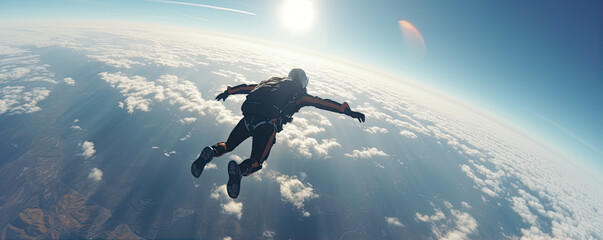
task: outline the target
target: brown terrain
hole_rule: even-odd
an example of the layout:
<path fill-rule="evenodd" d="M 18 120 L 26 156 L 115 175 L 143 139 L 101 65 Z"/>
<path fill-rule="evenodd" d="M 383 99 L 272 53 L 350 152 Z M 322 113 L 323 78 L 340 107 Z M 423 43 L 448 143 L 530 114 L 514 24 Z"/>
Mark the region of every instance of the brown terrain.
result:
<path fill-rule="evenodd" d="M 109 210 L 89 200 L 86 196 L 62 183 L 58 178 L 59 172 L 64 157 L 61 150 L 61 142 L 52 137 L 39 140 L 40 145 L 29 151 L 16 160 L 5 165 L 0 171 L 1 192 L 6 194 L 1 197 L 0 214 L 0 239 L 52 239 L 73 237 L 82 238 L 105 236 L 109 238 L 131 239 L 140 238 L 130 230 L 128 226 L 124 224 L 118 226 L 112 231 L 100 233 L 102 224 L 112 215 Z"/>
<path fill-rule="evenodd" d="M 83 193 L 61 181 L 67 166 L 82 157 L 64 155 L 66 145 L 60 136 L 61 129 L 57 121 L 68 105 L 62 98 L 58 98 L 56 103 L 43 111 L 25 117 L 16 124 L 10 127 L 19 131 L 2 130 L 3 143 L 19 143 L 22 150 L 26 149 L 23 154 L 14 158 L 4 165 L 0 165 L 0 221 L 0 239 L 47 239 L 70 238 L 107 238 L 136 239 L 141 238 L 132 232 L 127 224 L 118 225 L 112 229 L 105 229 L 104 225 L 113 213 L 106 208 L 92 201 L 88 197 L 91 192 Z M 86 175 L 76 177 L 80 180 L 87 178 L 87 173 L 81 173 Z M 57 90 L 54 96 L 61 96 L 61 91 Z M 90 187 L 81 189 L 95 189 Z M 31 139 L 26 142 L 22 139 Z"/>

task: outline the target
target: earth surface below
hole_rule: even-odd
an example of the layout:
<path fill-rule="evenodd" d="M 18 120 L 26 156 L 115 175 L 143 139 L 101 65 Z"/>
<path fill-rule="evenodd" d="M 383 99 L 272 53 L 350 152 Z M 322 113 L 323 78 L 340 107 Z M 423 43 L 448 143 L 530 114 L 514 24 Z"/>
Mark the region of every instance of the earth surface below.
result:
<path fill-rule="evenodd" d="M 459 239 L 546 238 L 603 239 L 602 185 L 558 154 L 494 117 L 459 100 L 452 99 L 413 82 L 327 57 L 276 47 L 254 40 L 193 30 L 128 28 L 123 26 L 98 28 L 71 27 L 57 28 L 32 27 L 0 29 L 0 217 L 0 239 L 95 238 L 314 239 L 403 239 L 436 238 Z M 190 175 L 190 165 L 204 147 L 224 140 L 241 117 L 239 108 L 245 96 L 231 96 L 223 103 L 212 99 L 229 86 L 258 82 L 273 76 L 284 76 L 293 67 L 304 68 L 310 79 L 308 94 L 349 103 L 352 109 L 366 114 L 366 123 L 361 123 L 349 117 L 309 107 L 302 109 L 277 137 L 269 158 L 261 171 L 243 180 L 239 199 L 231 200 L 225 190 L 227 162 L 232 159 L 240 162 L 249 156 L 251 140 L 244 142 L 232 152 L 212 161 L 198 180 Z"/>

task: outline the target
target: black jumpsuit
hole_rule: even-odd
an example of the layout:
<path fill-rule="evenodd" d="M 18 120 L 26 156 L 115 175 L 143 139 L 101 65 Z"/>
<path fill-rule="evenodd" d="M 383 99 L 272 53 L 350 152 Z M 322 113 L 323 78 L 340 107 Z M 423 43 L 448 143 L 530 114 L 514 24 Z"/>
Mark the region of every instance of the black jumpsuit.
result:
<path fill-rule="evenodd" d="M 345 102 L 341 104 L 331 100 L 312 96 L 304 92 L 293 105 L 286 107 L 284 111 L 288 117 L 274 118 L 271 119 L 256 115 L 244 114 L 244 116 L 234 128 L 231 132 L 226 142 L 221 142 L 212 146 L 216 158 L 235 149 L 239 144 L 251 136 L 253 137 L 251 157 L 240 164 L 241 168 L 246 176 L 261 169 L 263 163 L 267 158 L 272 146 L 275 142 L 275 135 L 282 130 L 282 125 L 287 123 L 292 120 L 291 116 L 304 106 L 313 106 L 317 108 L 339 113 L 344 113 L 349 112 L 349 105 Z M 228 87 L 226 91 L 229 94 L 247 94 L 257 86 L 256 84 L 242 84 L 234 87 Z"/>

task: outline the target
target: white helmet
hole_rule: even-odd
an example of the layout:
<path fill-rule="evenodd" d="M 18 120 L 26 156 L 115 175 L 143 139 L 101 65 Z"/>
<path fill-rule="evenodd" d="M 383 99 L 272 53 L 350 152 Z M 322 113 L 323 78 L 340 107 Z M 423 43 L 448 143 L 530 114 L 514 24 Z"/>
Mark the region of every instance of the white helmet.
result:
<path fill-rule="evenodd" d="M 301 83 L 304 89 L 308 84 L 308 78 L 306 75 L 305 71 L 299 68 L 294 68 L 289 72 L 288 77 L 292 79 Z"/>

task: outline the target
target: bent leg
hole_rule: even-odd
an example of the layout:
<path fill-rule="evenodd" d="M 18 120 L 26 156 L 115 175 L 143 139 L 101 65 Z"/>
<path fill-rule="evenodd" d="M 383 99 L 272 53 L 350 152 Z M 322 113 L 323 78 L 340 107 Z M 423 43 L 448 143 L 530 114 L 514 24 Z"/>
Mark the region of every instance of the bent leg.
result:
<path fill-rule="evenodd" d="M 206 164 L 210 162 L 214 157 L 219 157 L 223 155 L 227 152 L 231 151 L 243 141 L 251 135 L 245 126 L 245 122 L 243 117 L 231 132 L 228 139 L 226 143 L 222 142 L 216 144 L 210 147 L 205 147 L 202 151 L 197 160 L 192 163 L 191 168 L 191 172 L 194 177 L 198 178 L 201 174 Z"/>
<path fill-rule="evenodd" d="M 233 129 L 230 134 L 227 141 L 218 143 L 212 146 L 212 148 L 214 151 L 214 156 L 219 157 L 230 151 L 234 150 L 238 145 L 250 136 L 250 134 L 245 126 L 245 122 L 243 117 L 239 122 Z"/>
<path fill-rule="evenodd" d="M 262 163 L 266 160 L 268 156 L 272 146 L 275 141 L 276 129 L 274 125 L 270 124 L 263 124 L 255 128 L 253 135 L 253 139 L 251 157 L 243 162 L 241 168 L 246 177 L 255 172 L 262 168 Z"/>

